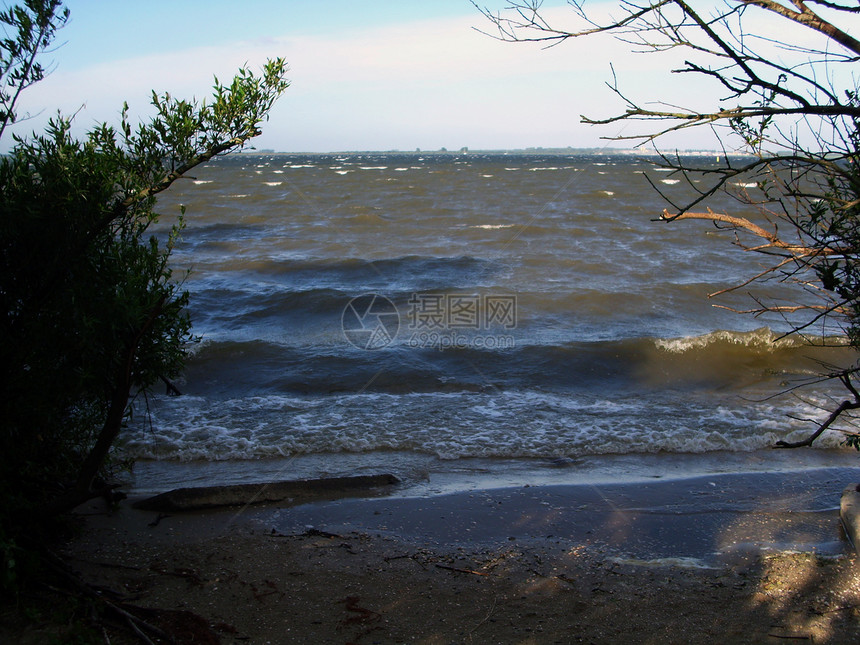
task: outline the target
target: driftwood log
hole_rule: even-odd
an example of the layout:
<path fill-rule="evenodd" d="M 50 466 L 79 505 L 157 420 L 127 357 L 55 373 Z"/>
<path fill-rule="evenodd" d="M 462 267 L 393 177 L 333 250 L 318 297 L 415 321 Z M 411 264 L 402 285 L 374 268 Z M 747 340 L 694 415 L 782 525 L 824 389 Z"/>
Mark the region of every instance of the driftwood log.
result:
<path fill-rule="evenodd" d="M 259 483 L 175 489 L 134 503 L 134 508 L 164 512 L 178 512 L 232 506 L 243 506 L 253 504 L 289 502 L 298 503 L 333 497 L 348 496 L 371 489 L 390 486 L 399 483 L 400 479 L 390 474 L 368 475 Z"/>

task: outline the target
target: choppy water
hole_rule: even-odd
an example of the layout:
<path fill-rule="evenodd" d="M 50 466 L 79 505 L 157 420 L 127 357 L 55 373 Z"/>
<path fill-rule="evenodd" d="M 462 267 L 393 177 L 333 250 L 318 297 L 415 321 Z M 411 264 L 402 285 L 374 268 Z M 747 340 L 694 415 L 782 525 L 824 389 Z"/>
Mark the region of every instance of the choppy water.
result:
<path fill-rule="evenodd" d="M 627 156 L 354 154 L 334 155 L 231 156 L 208 165 L 161 200 L 160 210 L 169 216 L 185 203 L 188 225 L 173 260 L 178 269 L 187 267 L 194 331 L 202 337 L 180 385 L 184 396 L 150 398 L 150 416 L 139 414 L 123 436 L 123 449 L 136 458 L 221 460 L 340 453 L 428 455 L 439 458 L 552 458 L 615 453 L 756 451 L 780 439 L 804 436 L 813 426 L 786 416 L 811 417 L 839 391 L 818 385 L 798 397 L 769 398 L 819 370 L 817 361 L 851 361 L 848 349 L 814 349 L 780 335 L 786 323 L 777 317 L 750 318 L 712 307 L 706 294 L 740 281 L 758 269 L 757 259 L 732 248 L 729 237 L 702 221 L 667 224 L 650 221 L 665 207 L 643 178 L 680 190 L 678 179 Z M 819 446 L 837 447 L 840 434 L 830 433 Z M 728 297 L 722 304 L 748 305 Z M 774 287 L 771 296 L 790 296 Z"/>

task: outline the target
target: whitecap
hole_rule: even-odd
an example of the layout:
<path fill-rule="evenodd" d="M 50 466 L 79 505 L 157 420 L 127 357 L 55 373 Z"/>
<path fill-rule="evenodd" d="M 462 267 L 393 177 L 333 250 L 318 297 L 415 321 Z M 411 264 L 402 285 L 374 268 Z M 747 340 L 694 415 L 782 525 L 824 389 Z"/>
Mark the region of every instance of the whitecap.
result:
<path fill-rule="evenodd" d="M 678 179 L 664 179 L 660 181 L 665 184 L 672 185 L 679 183 L 681 181 Z"/>
<path fill-rule="evenodd" d="M 763 327 L 749 332 L 743 332 L 720 330 L 696 336 L 667 339 L 653 339 L 657 348 L 672 353 L 682 353 L 690 350 L 702 348 L 721 342 L 752 347 L 772 349 L 801 346 L 802 341 L 792 337 L 779 335 L 767 327 Z"/>
<path fill-rule="evenodd" d="M 193 180 L 193 184 L 197 185 L 208 184 L 213 182 L 213 180 Z"/>

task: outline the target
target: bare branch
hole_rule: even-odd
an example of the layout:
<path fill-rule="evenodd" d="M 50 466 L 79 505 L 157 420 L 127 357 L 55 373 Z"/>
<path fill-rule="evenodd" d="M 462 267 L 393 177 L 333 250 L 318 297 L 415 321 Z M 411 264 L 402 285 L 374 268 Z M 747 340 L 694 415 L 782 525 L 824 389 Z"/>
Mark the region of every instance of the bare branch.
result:
<path fill-rule="evenodd" d="M 660 219 L 668 222 L 687 219 L 701 219 L 724 223 L 736 228 L 742 228 L 768 241 L 767 247 L 784 249 L 798 256 L 823 255 L 835 253 L 832 249 L 819 249 L 785 242 L 774 233 L 767 231 L 756 224 L 745 218 L 709 211 L 705 213 L 685 212 L 672 215 L 665 209 Z M 755 247 L 759 250 L 766 247 Z"/>
<path fill-rule="evenodd" d="M 804 4 L 800 2 L 801 11 L 794 11 L 772 0 L 741 0 L 745 4 L 757 6 L 787 18 L 797 23 L 808 27 L 823 34 L 832 40 L 844 46 L 856 55 L 860 57 L 860 42 L 831 23 L 823 19 Z M 841 8 L 827 3 L 832 8 Z"/>
<path fill-rule="evenodd" d="M 497 38 L 510 41 L 541 41 L 553 45 L 570 39 L 606 32 L 638 52 L 684 51 L 686 60 L 671 72 L 712 80 L 728 95 L 715 97 L 709 109 L 672 106 L 670 99 L 639 101 L 620 90 L 614 66 L 608 88 L 625 104 L 622 112 L 598 118 L 580 116 L 583 123 L 594 125 L 644 123 L 638 132 L 605 137 L 611 140 L 655 145 L 667 135 L 687 132 L 688 128 L 710 127 L 721 148 L 723 161 L 700 167 L 676 153 L 674 158 L 658 152 L 661 167 L 677 172 L 686 182 L 670 189 L 644 177 L 669 205 L 657 219 L 664 222 L 702 219 L 734 235 L 734 245 L 767 258 L 759 270 L 739 283 L 708 295 L 712 298 L 773 281 L 794 290 L 794 296 L 777 301 L 749 293 L 756 306 L 746 309 L 717 304 L 723 308 L 756 316 L 768 313 L 780 314 L 792 334 L 807 338 L 820 323 L 822 336 L 835 323 L 853 348 L 860 348 L 860 83 L 853 66 L 860 58 L 860 41 L 852 34 L 860 8 L 855 0 L 726 0 L 707 16 L 698 4 L 685 0 L 622 0 L 623 16 L 600 20 L 588 18 L 583 4 L 574 0 L 574 11 L 584 24 L 580 30 L 557 30 L 541 16 L 539 0 L 509 0 L 509 14 L 482 12 L 497 28 Z M 781 443 L 782 448 L 809 445 L 845 411 L 860 408 L 860 397 L 850 378 L 858 369 L 854 367 L 826 375 L 823 380 L 839 378 L 853 398 L 838 405 L 810 438 L 795 444 Z M 820 35 L 817 45 L 795 45 L 784 28 L 798 26 Z M 720 192 L 730 195 L 741 206 L 737 212 L 717 212 L 707 203 Z M 769 15 L 767 26 L 752 33 L 746 29 L 753 15 Z M 745 154 L 741 160 L 731 159 L 727 133 Z"/>
<path fill-rule="evenodd" d="M 860 397 L 851 385 L 847 375 L 840 378 L 853 393 L 855 396 L 854 400 L 846 400 L 841 402 L 839 406 L 832 411 L 828 416 L 810 436 L 803 440 L 795 442 L 778 441 L 773 447 L 787 449 L 811 446 L 816 439 L 827 430 L 834 421 L 843 413 L 848 410 L 852 410 L 860 408 Z"/>

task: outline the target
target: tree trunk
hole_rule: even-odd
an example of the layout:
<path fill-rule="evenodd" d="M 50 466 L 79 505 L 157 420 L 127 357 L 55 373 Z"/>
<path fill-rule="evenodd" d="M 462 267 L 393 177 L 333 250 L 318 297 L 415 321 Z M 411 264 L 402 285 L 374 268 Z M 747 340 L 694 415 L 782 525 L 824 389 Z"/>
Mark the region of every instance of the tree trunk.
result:
<path fill-rule="evenodd" d="M 80 467 L 74 487 L 67 493 L 60 496 L 47 505 L 44 510 L 51 516 L 67 512 L 89 499 L 101 495 L 104 491 L 94 491 L 92 485 L 122 427 L 132 386 L 132 376 L 137 350 L 141 340 L 151 329 L 163 309 L 166 296 L 162 295 L 150 311 L 144 323 L 129 340 L 118 367 L 111 396 L 109 410 L 95 443 Z"/>

